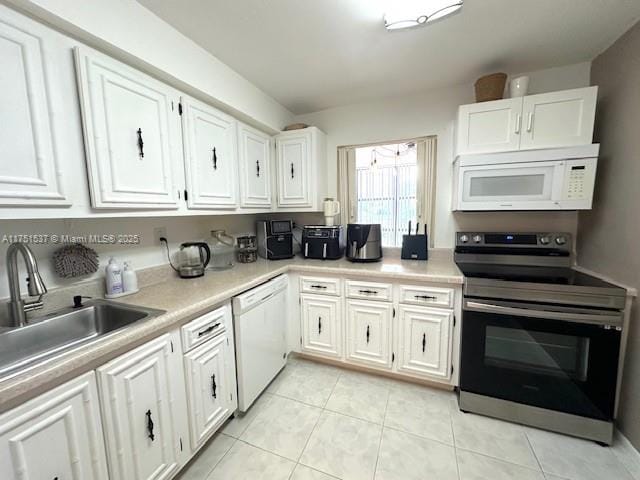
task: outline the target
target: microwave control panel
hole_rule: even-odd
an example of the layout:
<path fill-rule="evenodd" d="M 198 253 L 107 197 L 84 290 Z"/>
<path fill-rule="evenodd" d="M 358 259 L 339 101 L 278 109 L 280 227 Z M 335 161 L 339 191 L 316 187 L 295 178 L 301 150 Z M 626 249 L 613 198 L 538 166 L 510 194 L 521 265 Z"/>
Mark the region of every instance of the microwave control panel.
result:
<path fill-rule="evenodd" d="M 583 159 L 579 160 L 573 160 L 567 161 L 564 182 L 564 200 L 571 201 L 589 200 L 592 198 L 595 178 L 596 159 Z"/>

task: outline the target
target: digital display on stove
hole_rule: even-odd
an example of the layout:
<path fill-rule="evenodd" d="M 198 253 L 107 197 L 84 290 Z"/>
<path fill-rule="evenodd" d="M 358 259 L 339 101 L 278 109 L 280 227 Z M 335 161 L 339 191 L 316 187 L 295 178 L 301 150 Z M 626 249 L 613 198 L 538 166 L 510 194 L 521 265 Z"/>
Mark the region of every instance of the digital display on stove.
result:
<path fill-rule="evenodd" d="M 484 234 L 485 244 L 516 245 L 537 245 L 537 236 L 534 234 Z"/>

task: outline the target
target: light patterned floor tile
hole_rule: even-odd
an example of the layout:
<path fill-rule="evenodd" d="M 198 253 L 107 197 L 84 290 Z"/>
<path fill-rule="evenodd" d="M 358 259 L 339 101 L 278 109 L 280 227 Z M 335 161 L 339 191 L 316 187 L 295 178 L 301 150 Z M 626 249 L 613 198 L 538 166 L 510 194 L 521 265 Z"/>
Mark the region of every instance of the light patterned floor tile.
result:
<path fill-rule="evenodd" d="M 247 444 L 241 441 L 237 441 L 230 450 L 218 464 L 210 475 L 206 480 L 287 480 L 290 476 L 295 466 L 295 462 L 283 458 Z"/>
<path fill-rule="evenodd" d="M 538 469 L 536 470 L 510 463 L 490 457 L 459 449 L 457 449 L 457 455 L 460 480 L 511 480 L 515 479 L 522 480 L 545 480 L 543 473 Z"/>
<path fill-rule="evenodd" d="M 227 435 L 237 438 L 238 439 L 255 418 L 269 403 L 273 397 L 272 395 L 265 392 L 259 397 L 245 414 L 242 414 L 236 411 L 234 418 L 228 421 L 223 428 L 222 432 Z"/>
<path fill-rule="evenodd" d="M 182 480 L 204 480 L 217 464 L 230 449 L 237 439 L 220 433 L 214 436 L 201 450 L 197 456 L 183 472 L 179 479 Z"/>
<path fill-rule="evenodd" d="M 298 464 L 295 469 L 293 474 L 290 480 L 334 480 L 338 477 L 334 477 L 322 472 L 320 472 L 304 465 Z"/>
<path fill-rule="evenodd" d="M 340 374 L 336 369 L 322 365 L 316 366 L 305 366 L 296 365 L 292 372 L 284 378 L 276 390 L 276 394 L 312 405 L 323 408 L 331 394 Z"/>
<path fill-rule="evenodd" d="M 359 418 L 379 424 L 383 423 L 389 393 L 389 389 L 383 384 L 372 382 L 366 378 L 349 376 L 341 376 L 335 386 L 325 408 L 332 411 Z"/>
<path fill-rule="evenodd" d="M 446 443 L 450 445 L 454 445 L 450 409 L 450 401 L 452 394 L 445 392 L 435 392 L 431 389 L 411 385 L 407 386 L 399 385 L 391 388 L 384 424 L 385 426 Z"/>
<path fill-rule="evenodd" d="M 366 421 L 326 411 L 322 415 L 300 459 L 300 463 L 345 480 L 371 480 L 375 467 L 381 432 L 381 426 Z"/>
<path fill-rule="evenodd" d="M 313 429 L 317 422 L 322 410 L 290 399 L 276 396 L 269 403 L 256 417 L 240 438 L 246 442 L 295 461 L 299 458 Z"/>
<path fill-rule="evenodd" d="M 620 461 L 608 447 L 602 447 L 594 442 L 545 431 L 529 428 L 527 434 L 536 455 L 545 474 L 551 474 L 571 480 L 599 480 L 607 478 L 619 480 L 634 480 Z"/>
<path fill-rule="evenodd" d="M 391 429 L 384 428 L 379 456 L 375 474 L 375 480 L 458 480 L 454 448 L 435 441 Z"/>

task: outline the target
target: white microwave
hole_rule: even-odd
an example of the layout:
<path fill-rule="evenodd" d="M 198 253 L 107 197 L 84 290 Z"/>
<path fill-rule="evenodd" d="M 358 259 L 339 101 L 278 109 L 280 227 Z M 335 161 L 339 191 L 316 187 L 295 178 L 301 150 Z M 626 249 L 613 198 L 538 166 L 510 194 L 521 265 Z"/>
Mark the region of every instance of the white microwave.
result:
<path fill-rule="evenodd" d="M 568 148 L 525 151 L 475 155 L 462 155 L 457 158 L 454 165 L 453 210 L 462 211 L 541 210 L 591 210 L 594 190 L 599 144 Z"/>

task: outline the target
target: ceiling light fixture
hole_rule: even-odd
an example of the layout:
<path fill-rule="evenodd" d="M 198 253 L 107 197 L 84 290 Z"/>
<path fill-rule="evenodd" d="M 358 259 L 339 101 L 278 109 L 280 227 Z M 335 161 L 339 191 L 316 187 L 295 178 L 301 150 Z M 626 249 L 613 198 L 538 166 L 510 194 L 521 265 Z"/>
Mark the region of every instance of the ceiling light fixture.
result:
<path fill-rule="evenodd" d="M 461 8 L 463 4 L 463 0 L 388 0 L 386 3 L 386 8 L 384 16 L 385 26 L 388 30 L 393 30 L 413 27 L 433 21 L 453 13 Z"/>

